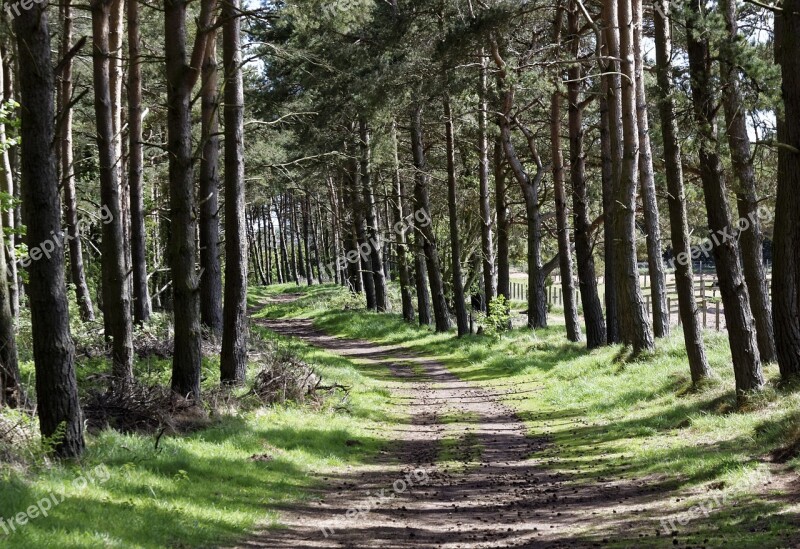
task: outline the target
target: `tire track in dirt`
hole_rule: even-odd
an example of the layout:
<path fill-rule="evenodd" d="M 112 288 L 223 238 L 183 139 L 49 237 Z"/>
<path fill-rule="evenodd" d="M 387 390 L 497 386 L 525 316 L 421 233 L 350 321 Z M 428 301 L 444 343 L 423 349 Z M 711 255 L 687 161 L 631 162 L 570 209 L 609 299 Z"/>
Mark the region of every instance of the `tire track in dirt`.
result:
<path fill-rule="evenodd" d="M 310 502 L 280 508 L 282 528 L 265 530 L 244 543 L 240 548 L 419 548 L 468 549 L 512 547 L 599 547 L 607 541 L 603 533 L 615 532 L 631 539 L 631 547 L 647 547 L 634 542 L 636 534 L 624 525 L 642 506 L 654 504 L 657 488 L 644 489 L 633 482 L 578 483 L 571 476 L 551 471 L 541 465 L 547 459 L 538 454 L 548 446 L 546 438 L 528 438 L 525 425 L 501 400 L 506 393 L 513 394 L 515 388 L 486 390 L 460 380 L 435 360 L 414 356 L 399 346 L 379 346 L 371 342 L 341 339 L 321 333 L 306 319 L 261 320 L 257 322 L 282 335 L 293 337 L 367 365 L 378 364 L 387 367 L 398 380 L 389 384 L 392 396 L 410 415 L 409 424 L 393 432 L 395 443 L 377 463 L 342 472 L 339 476 L 326 478 L 326 484 Z M 415 470 L 423 470 L 429 479 L 425 485 L 415 484 L 393 498 L 386 498 L 364 515 L 347 518 L 347 511 L 369 500 L 367 494 L 390 494 L 395 481 L 412 478 Z M 447 463 L 437 463 L 444 438 L 450 439 Z M 654 535 L 654 522 L 647 525 L 650 537 Z"/>

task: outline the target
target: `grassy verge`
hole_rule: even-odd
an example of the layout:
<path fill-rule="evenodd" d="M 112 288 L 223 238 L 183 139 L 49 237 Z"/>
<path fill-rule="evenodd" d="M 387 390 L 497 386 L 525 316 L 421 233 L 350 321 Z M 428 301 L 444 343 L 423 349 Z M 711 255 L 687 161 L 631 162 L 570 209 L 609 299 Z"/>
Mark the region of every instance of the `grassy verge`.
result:
<path fill-rule="evenodd" d="M 290 342 L 254 325 L 252 337 L 274 340 L 314 366 L 325 380 L 353 387 L 344 406 L 337 402 L 316 408 L 295 405 L 222 410 L 207 428 L 182 436 L 163 436 L 156 447 L 156 437 L 105 431 L 88 436 L 88 451 L 80 463 L 52 464 L 41 454 L 41 441 L 33 440 L 14 450 L 20 461 L 0 464 L 0 517 L 4 517 L 8 535 L 0 523 L 0 546 L 22 549 L 118 547 L 122 548 L 217 547 L 241 538 L 257 527 L 275 525 L 277 505 L 303 499 L 325 473 L 349 465 L 367 464 L 386 443 L 383 426 L 395 420 L 381 377 L 386 375 L 371 365 L 369 372 L 344 359 L 294 341 Z M 154 359 L 136 363 L 139 376 L 154 382 L 169 378 L 169 361 Z M 107 367 L 101 360 L 84 360 L 78 368 L 83 381 Z M 217 378 L 215 361 L 210 358 L 204 366 L 204 388 L 213 387 Z M 46 499 L 55 502 L 43 517 L 38 504 Z"/>
<path fill-rule="evenodd" d="M 316 287 L 291 290 L 303 294 L 300 300 L 272 310 L 274 316 L 312 316 L 319 327 L 339 336 L 403 345 L 422 354 L 438 357 L 459 377 L 483 385 L 513 385 L 517 391 L 506 400 L 526 422 L 532 435 L 548 437 L 552 443 L 541 458 L 542 466 L 570 474 L 574 481 L 589 483 L 616 477 L 640 483 L 671 513 L 683 513 L 711 498 L 729 502 L 712 510 L 713 514 L 678 526 L 680 544 L 737 547 L 791 547 L 798 520 L 798 505 L 792 488 L 774 478 L 775 472 L 795 477 L 800 461 L 792 451 L 800 439 L 800 396 L 795 387 L 780 387 L 776 366 L 766 367 L 769 387 L 743 410 L 735 410 L 734 383 L 725 334 L 706 332 L 709 357 L 716 379 L 699 390 L 692 389 L 680 330 L 658 344 L 657 352 L 631 359 L 619 345 L 588 352 L 582 345 L 566 342 L 562 325 L 535 332 L 516 330 L 497 340 L 479 336 L 457 339 L 451 334 L 434 334 L 431 330 L 403 323 L 398 315 L 381 315 L 358 310 L 358 303 L 335 287 Z M 659 525 L 656 516 L 642 522 L 651 537 Z M 674 540 L 649 538 L 647 546 L 672 546 Z M 777 465 L 769 455 L 780 455 L 786 463 Z"/>

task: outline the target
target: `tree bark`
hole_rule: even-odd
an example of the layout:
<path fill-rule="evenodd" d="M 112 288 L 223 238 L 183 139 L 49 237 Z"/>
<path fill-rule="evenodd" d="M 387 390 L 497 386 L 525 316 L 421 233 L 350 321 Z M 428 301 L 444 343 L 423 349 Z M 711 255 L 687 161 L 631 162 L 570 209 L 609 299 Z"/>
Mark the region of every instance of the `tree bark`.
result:
<path fill-rule="evenodd" d="M 782 76 L 781 92 L 784 108 L 784 118 L 778 120 L 778 141 L 786 146 L 778 148 L 778 170 L 775 221 L 774 226 L 772 299 L 776 349 L 780 371 L 783 378 L 788 379 L 800 375 L 800 253 L 800 225 L 797 221 L 797 215 L 800 210 L 800 166 L 798 162 L 800 147 L 800 125 L 796 124 L 800 117 L 800 19 L 796 16 L 800 8 L 800 0 L 785 0 L 782 4 L 782 11 L 775 15 L 775 57 L 781 68 Z"/>
<path fill-rule="evenodd" d="M 431 294 L 431 300 L 434 316 L 436 332 L 447 332 L 450 328 L 450 321 L 445 296 L 439 255 L 432 227 L 432 221 L 426 224 L 417 222 L 415 226 L 417 231 L 416 235 L 424 252 L 425 264 L 427 271 Z M 417 211 L 424 212 L 426 220 L 432 220 L 428 187 L 429 183 L 429 177 L 424 148 L 422 120 L 422 106 L 418 104 L 413 107 L 411 120 L 412 126 L 411 135 L 413 160 L 415 168 L 415 183 L 414 194 Z M 420 318 L 422 322 L 422 306 L 420 306 Z M 418 267 L 423 266 L 418 263 Z"/>
<path fill-rule="evenodd" d="M 497 278 L 495 270 L 495 261 L 493 237 L 493 218 L 491 210 L 489 183 L 489 148 L 487 122 L 488 114 L 488 78 L 488 61 L 483 48 L 481 48 L 479 54 L 481 65 L 479 87 L 478 136 L 479 168 L 479 199 L 481 230 L 481 253 L 483 277 L 484 308 L 488 311 L 488 305 L 497 296 Z"/>
<path fill-rule="evenodd" d="M 603 165 L 603 213 L 605 220 L 604 226 L 605 294 L 607 341 L 611 345 L 621 341 L 619 318 L 619 299 L 615 281 L 617 277 L 615 224 L 613 220 L 615 213 L 614 191 L 619 184 L 621 174 L 623 129 L 619 122 L 622 116 L 622 100 L 620 70 L 620 50 L 617 1 L 609 0 L 602 3 L 602 14 L 604 26 L 602 52 L 608 60 L 603 69 L 604 75 L 602 85 L 605 93 L 601 99 L 601 138 L 607 135 L 607 142 L 602 142 L 604 160 Z"/>
<path fill-rule="evenodd" d="M 747 288 L 742 273 L 738 246 L 734 239 L 725 237 L 735 229 L 731 222 L 726 193 L 726 184 L 722 163 L 716 147 L 717 139 L 714 99 L 711 76 L 711 64 L 707 34 L 701 31 L 705 22 L 700 10 L 699 0 L 691 0 L 689 13 L 687 17 L 687 46 L 694 115 L 699 128 L 699 150 L 700 172 L 704 193 L 711 239 L 714 243 L 713 251 L 726 322 L 735 373 L 737 397 L 762 388 L 764 383 L 754 323 Z"/>
<path fill-rule="evenodd" d="M 572 252 L 569 231 L 567 224 L 567 212 L 564 167 L 564 159 L 561 142 L 561 135 L 562 115 L 560 81 L 551 95 L 551 111 L 550 115 L 551 137 L 551 151 L 558 244 L 561 282 L 562 288 L 565 322 L 568 340 L 575 342 L 580 341 L 581 336 L 572 266 Z M 554 24 L 554 42 L 558 44 L 561 40 L 561 33 L 563 21 L 563 9 L 559 6 Z M 577 7 L 572 2 L 569 7 L 568 31 L 572 33 L 573 19 L 577 21 Z M 572 86 L 573 76 L 570 72 L 568 78 Z M 579 39 L 576 34 L 572 41 L 577 43 Z"/>
<path fill-rule="evenodd" d="M 180 395 L 196 399 L 200 397 L 201 345 L 199 283 L 196 267 L 197 253 L 195 240 L 196 222 L 194 211 L 196 200 L 193 172 L 191 129 L 191 91 L 197 81 L 206 50 L 206 42 L 216 0 L 202 0 L 197 32 L 191 60 L 187 60 L 186 28 L 187 0 L 165 0 L 164 7 L 166 72 L 167 78 L 167 111 L 170 203 L 170 232 L 169 255 L 172 274 L 175 328 L 172 376 L 172 390 Z"/>
<path fill-rule="evenodd" d="M 13 22 L 19 54 L 19 78 L 21 103 L 26 106 L 21 112 L 21 189 L 29 249 L 33 250 L 60 233 L 61 208 L 54 150 L 54 86 L 47 12 L 42 5 L 35 5 L 27 10 L 22 10 Z M 64 282 L 64 255 L 57 252 L 30 262 L 28 287 L 32 329 L 33 351 L 36 374 L 37 409 L 42 436 L 49 438 L 59 434 L 53 449 L 58 456 L 77 459 L 84 451 L 82 412 L 79 405 L 74 358 L 74 347 L 70 332 L 68 304 Z"/>
<path fill-rule="evenodd" d="M 366 119 L 362 117 L 359 122 L 360 169 L 360 173 L 364 210 L 367 226 L 367 235 L 369 239 L 370 256 L 373 272 L 373 283 L 375 288 L 376 308 L 377 312 L 384 312 L 389 310 L 388 292 L 384 269 L 383 252 L 383 244 L 381 235 L 372 177 L 371 158 L 370 131 Z"/>
<path fill-rule="evenodd" d="M 459 230 L 457 202 L 457 182 L 456 178 L 454 132 L 449 94 L 445 92 L 443 100 L 445 123 L 448 188 L 448 205 L 452 266 L 454 308 L 455 312 L 458 335 L 460 337 L 470 333 L 465 297 L 464 284 L 461 265 L 461 244 Z"/>
<path fill-rule="evenodd" d="M 505 165 L 505 155 L 500 137 L 495 141 L 494 158 L 495 204 L 497 216 L 497 294 L 504 296 L 507 302 L 510 298 L 510 268 L 509 257 L 511 224 L 509 206 L 507 202 L 506 174 Z"/>
<path fill-rule="evenodd" d="M 241 0 L 229 0 L 222 4 L 223 36 L 223 63 L 225 75 L 224 116 L 225 131 L 225 262 L 224 319 L 221 358 L 221 382 L 242 384 L 245 380 L 247 364 L 247 348 L 249 333 L 247 313 L 247 246 L 244 215 L 245 207 L 244 120 L 244 91 L 242 69 L 241 19 L 239 13 L 241 6 Z"/>
<path fill-rule="evenodd" d="M 666 337 L 669 333 L 669 314 L 667 310 L 667 294 L 662 251 L 660 224 L 654 176 L 646 93 L 643 70 L 644 66 L 642 39 L 642 0 L 632 0 L 633 20 L 633 47 L 635 79 L 637 125 L 639 134 L 639 177 L 641 188 L 645 228 L 647 232 L 647 253 L 653 311 L 653 331 L 656 338 Z"/>
<path fill-rule="evenodd" d="M 639 284 L 635 231 L 636 198 L 638 182 L 639 141 L 636 98 L 632 7 L 631 0 L 618 0 L 618 9 L 622 86 L 623 157 L 619 180 L 613 194 L 615 203 L 610 221 L 613 225 L 616 276 L 614 281 L 617 293 L 620 334 L 623 342 L 632 346 L 635 352 L 652 349 L 654 345 L 653 335 Z"/>
<path fill-rule="evenodd" d="M 129 59 L 127 96 L 128 104 L 129 144 L 128 181 L 130 196 L 131 240 L 131 257 L 133 276 L 133 315 L 135 324 L 142 324 L 148 321 L 152 313 L 147 276 L 147 259 L 144 196 L 143 163 L 143 142 L 142 82 L 141 36 L 139 22 L 138 0 L 128 0 L 127 14 Z"/>
<path fill-rule="evenodd" d="M 683 178 L 681 152 L 678 137 L 678 129 L 673 96 L 675 92 L 671 79 L 672 65 L 672 45 L 668 20 L 666 16 L 670 9 L 669 0 L 654 0 L 654 21 L 658 107 L 664 152 L 665 173 L 668 189 L 668 201 L 672 244 L 675 257 L 690 258 L 691 246 Z M 708 363 L 693 288 L 692 261 L 675 261 L 675 275 L 680 315 L 692 382 L 696 384 L 711 377 L 712 373 Z"/>
<path fill-rule="evenodd" d="M 72 58 L 67 59 L 67 54 L 72 47 L 72 13 L 70 0 L 66 0 L 59 8 L 63 24 L 59 55 L 65 60 L 60 77 L 60 104 L 63 110 L 59 132 L 59 157 L 61 164 L 61 176 L 64 189 L 65 210 L 64 215 L 69 245 L 70 271 L 72 281 L 76 289 L 76 297 L 80 316 L 83 321 L 94 321 L 94 311 L 88 286 L 86 280 L 80 235 L 78 231 L 78 219 L 74 157 L 72 141 L 73 127 L 73 112 L 69 105 L 72 95 Z M 6 175 L 10 176 L 10 164 L 6 169 Z M 6 223 L 11 223 L 13 219 L 7 218 Z M 13 235 L 11 245 L 13 250 Z"/>
<path fill-rule="evenodd" d="M 405 220 L 407 214 L 405 206 L 406 198 L 404 184 L 400 170 L 398 138 L 397 133 L 397 123 L 393 119 L 391 129 L 391 137 L 393 150 L 394 209 L 396 249 L 401 295 L 403 319 L 407 322 L 415 322 L 415 313 L 413 304 L 411 275 L 408 263 L 408 244 Z"/>
<path fill-rule="evenodd" d="M 201 73 L 201 121 L 202 153 L 199 170 L 199 190 L 200 194 L 199 217 L 200 265 L 200 304 L 201 322 L 209 331 L 213 338 L 218 338 L 222 333 L 223 326 L 222 295 L 223 291 L 219 244 L 220 237 L 219 204 L 219 125 L 218 121 L 220 104 L 218 90 L 217 37 L 216 31 L 210 31 L 206 46 L 206 53 Z"/>
<path fill-rule="evenodd" d="M 102 282 L 103 310 L 112 340 L 112 374 L 122 390 L 133 380 L 133 345 L 130 292 L 126 267 L 122 207 L 123 194 L 120 185 L 115 143 L 120 139 L 114 129 L 113 90 L 110 79 L 111 62 L 110 58 L 113 53 L 109 48 L 109 27 L 113 1 L 103 0 L 92 0 L 93 51 L 93 72 L 99 165 L 101 202 L 111 220 L 102 225 Z"/>
<path fill-rule="evenodd" d="M 740 229 L 738 235 L 743 271 L 755 320 L 757 339 L 762 362 L 775 362 L 777 358 L 772 319 L 772 305 L 770 301 L 762 250 L 763 242 L 761 224 L 758 215 L 758 202 L 755 173 L 752 162 L 751 151 L 736 59 L 739 39 L 735 0 L 722 0 L 719 5 L 725 20 L 727 35 L 722 44 L 720 55 L 720 73 L 722 85 L 722 98 L 727 137 L 733 169 L 737 184 L 736 191 L 737 212 L 740 218 L 748 221 L 749 227 Z"/>
<path fill-rule="evenodd" d="M 5 124 L 0 124 L 0 138 L 4 144 L 0 166 L 3 173 L 3 187 L 10 197 L 17 197 L 19 193 L 18 186 L 15 182 L 15 163 L 11 161 L 15 156 L 16 145 L 9 144 L 6 140 L 6 129 Z M 18 267 L 16 255 L 16 246 L 17 238 L 13 231 L 8 234 L 8 245 L 7 252 L 9 280 L 9 296 L 13 318 L 18 317 L 19 311 L 20 278 L 18 274 Z M 0 70 L 2 77 L 0 88 L 3 95 L 3 103 L 8 103 L 13 97 L 13 65 L 5 44 L 0 44 Z M 3 214 L 3 225 L 10 229 L 16 229 L 17 217 L 16 213 L 17 206 L 8 208 Z"/>

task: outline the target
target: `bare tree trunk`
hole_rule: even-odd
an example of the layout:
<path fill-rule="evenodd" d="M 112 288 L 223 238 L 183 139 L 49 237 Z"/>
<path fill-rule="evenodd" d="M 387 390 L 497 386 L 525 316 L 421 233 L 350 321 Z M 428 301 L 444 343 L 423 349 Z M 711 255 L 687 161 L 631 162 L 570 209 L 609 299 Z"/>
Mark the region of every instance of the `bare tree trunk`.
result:
<path fill-rule="evenodd" d="M 642 196 L 644 219 L 647 236 L 648 267 L 651 284 L 651 291 L 653 311 L 653 331 L 656 338 L 666 337 L 669 333 L 669 315 L 667 309 L 667 294 L 661 243 L 661 233 L 659 223 L 659 216 L 654 177 L 646 92 L 643 71 L 642 22 L 642 0 L 632 0 L 633 20 L 633 47 L 635 78 L 637 124 L 639 135 L 639 174 Z"/>
<path fill-rule="evenodd" d="M 583 108 L 581 101 L 582 68 L 578 63 L 570 67 L 568 71 L 568 110 L 570 174 L 573 202 L 573 215 L 575 231 L 575 243 L 579 284 L 582 299 L 588 349 L 592 349 L 604 345 L 607 341 L 606 325 L 598 289 L 591 234 L 591 223 L 589 219 L 589 203 L 588 188 L 585 171 Z M 579 49 L 578 36 L 579 19 L 577 3 L 573 1 L 569 3 L 568 22 L 568 30 L 573 39 L 570 52 L 577 58 Z M 606 282 L 607 292 L 610 284 Z"/>
<path fill-rule="evenodd" d="M 402 312 L 404 320 L 409 323 L 415 321 L 415 313 L 413 305 L 411 275 L 408 263 L 408 245 L 405 221 L 406 211 L 404 207 L 406 200 L 404 185 L 400 170 L 398 138 L 397 133 L 397 123 L 393 119 L 391 129 L 391 137 L 393 149 L 394 210 L 396 249 L 402 305 Z"/>
<path fill-rule="evenodd" d="M 300 204 L 302 229 L 303 233 L 303 241 L 305 252 L 305 268 L 307 275 L 307 285 L 312 286 L 314 282 L 314 275 L 311 260 L 311 247 L 310 243 L 311 237 L 310 224 L 309 222 L 310 214 L 308 206 L 308 193 L 306 192 Z"/>
<path fill-rule="evenodd" d="M 479 185 L 481 232 L 481 250 L 483 277 L 484 308 L 488 309 L 488 304 L 497 296 L 497 278 L 495 270 L 495 260 L 492 227 L 494 222 L 491 210 L 489 184 L 489 148 L 487 122 L 488 115 L 487 86 L 488 61 L 484 49 L 480 48 L 479 55 L 481 64 L 480 75 L 478 123 Z"/>
<path fill-rule="evenodd" d="M 726 132 L 734 174 L 738 184 L 736 189 L 737 209 L 740 218 L 748 221 L 749 227 L 740 229 L 738 235 L 743 270 L 753 312 L 760 355 L 763 362 L 776 362 L 777 358 L 772 320 L 772 309 L 762 251 L 763 241 L 761 225 L 758 215 L 758 203 L 755 173 L 752 162 L 751 150 L 740 86 L 740 79 L 736 61 L 737 55 L 738 31 L 735 0 L 721 0 L 720 5 L 728 35 L 722 45 L 720 55 L 720 74 L 722 82 L 722 98 L 725 117 Z"/>
<path fill-rule="evenodd" d="M 800 117 L 800 23 L 796 15 L 800 8 L 800 0 L 783 0 L 781 12 L 775 14 L 775 57 L 781 67 L 782 77 L 781 93 L 784 107 L 784 120 L 778 119 L 778 141 L 786 146 L 778 148 L 778 171 L 775 221 L 774 225 L 772 298 L 776 349 L 781 375 L 785 380 L 800 375 L 800 253 L 800 225 L 797 221 L 797 215 L 800 210 L 800 167 L 797 162 L 800 149 L 800 125 L 796 124 Z"/>
<path fill-rule="evenodd" d="M 551 139 L 551 153 L 559 256 L 561 283 L 562 287 L 565 322 L 568 340 L 575 342 L 580 341 L 581 336 L 572 266 L 572 254 L 571 245 L 567 223 L 567 212 L 564 167 L 564 158 L 561 143 L 561 127 L 562 123 L 561 92 L 557 82 L 556 90 L 551 95 L 551 110 L 550 117 Z M 559 5 L 554 24 L 554 43 L 560 43 L 563 20 L 563 8 Z M 578 8 L 570 5 L 570 18 L 577 18 L 577 13 L 571 13 Z M 568 80 L 572 81 L 571 73 Z M 577 35 L 573 40 L 577 42 Z"/>
<path fill-rule="evenodd" d="M 675 91 L 671 80 L 672 64 L 672 47 L 669 22 L 666 16 L 670 7 L 669 0 L 654 0 L 654 22 L 658 103 L 664 153 L 665 172 L 668 188 L 668 202 L 672 242 L 675 257 L 687 259 L 675 262 L 675 273 L 680 315 L 692 381 L 695 384 L 711 377 L 712 373 L 709 366 L 701 329 L 697 314 L 697 306 L 694 294 L 690 237 L 683 179 L 681 156 L 673 95 Z"/>
<path fill-rule="evenodd" d="M 16 236 L 12 230 L 8 235 L 7 255 L 9 282 L 9 296 L 12 316 L 16 318 L 19 313 L 19 294 L 20 280 L 16 255 Z M 17 197 L 19 192 L 14 180 L 15 176 L 14 164 L 12 160 L 16 146 L 7 143 L 6 129 L 5 124 L 0 124 L 0 139 L 3 143 L 0 167 L 3 173 L 2 187 L 10 197 Z M 13 66 L 4 42 L 0 47 L 0 63 L 1 81 L 0 90 L 3 94 L 3 103 L 8 103 L 13 97 Z M 11 207 L 4 212 L 2 221 L 4 226 L 10 229 L 15 229 L 17 218 L 15 214 L 16 207 Z"/>
<path fill-rule="evenodd" d="M 60 233 L 61 209 L 54 148 L 54 87 L 47 13 L 43 5 L 35 5 L 16 16 L 13 22 L 19 54 L 19 76 L 21 103 L 28 107 L 21 112 L 21 138 L 23 145 L 21 156 L 21 188 L 29 249 L 33 250 Z M 37 409 L 42 436 L 50 438 L 58 434 L 53 450 L 57 455 L 67 458 L 78 458 L 84 451 L 83 425 L 74 364 L 74 346 L 70 332 L 68 304 L 64 282 L 64 254 L 56 253 L 40 257 L 29 264 L 29 303 L 31 314 L 33 351 L 36 374 Z"/>
<path fill-rule="evenodd" d="M 461 264 L 461 245 L 458 220 L 455 157 L 454 132 L 449 94 L 445 92 L 443 99 L 445 122 L 447 167 L 448 181 L 448 202 L 453 284 L 453 296 L 458 335 L 460 337 L 470 333 L 466 306 L 464 286 Z"/>
<path fill-rule="evenodd" d="M 142 59 L 140 51 L 141 39 L 139 20 L 138 0 L 128 0 L 128 46 L 129 50 L 128 89 L 129 158 L 128 165 L 128 181 L 130 196 L 131 238 L 131 266 L 133 273 L 133 307 L 134 323 L 139 324 L 147 322 L 152 314 L 147 276 L 147 256 L 144 199 L 143 160 L 143 148 L 142 78 L 141 71 Z"/>
<path fill-rule="evenodd" d="M 424 253 L 431 293 L 436 332 L 447 332 L 451 326 L 445 296 L 439 255 L 432 227 L 432 222 L 416 224 L 417 236 L 420 240 Z M 416 209 L 425 213 L 426 220 L 431 220 L 428 184 L 429 177 L 424 149 L 422 119 L 422 106 L 418 104 L 413 107 L 412 116 L 412 129 L 411 133 L 413 158 L 416 173 L 414 194 Z"/>
<path fill-rule="evenodd" d="M 210 31 L 208 37 L 204 62 L 201 73 L 201 119 L 202 151 L 199 170 L 199 190 L 200 194 L 199 219 L 200 262 L 201 269 L 200 280 L 200 303 L 201 323 L 206 326 L 213 337 L 217 339 L 222 333 L 223 328 L 222 295 L 223 291 L 219 244 L 219 209 L 219 109 L 217 49 L 217 31 Z"/>
<path fill-rule="evenodd" d="M 197 81 L 203 61 L 215 0 L 203 0 L 191 60 L 187 59 L 186 28 L 187 0 L 165 0 L 164 7 L 166 72 L 167 78 L 167 106 L 170 206 L 170 236 L 169 253 L 173 284 L 175 331 L 172 376 L 172 390 L 180 395 L 200 399 L 201 337 L 198 275 L 196 269 L 197 259 L 195 206 L 196 200 L 193 172 L 191 129 L 191 91 Z"/>
<path fill-rule="evenodd" d="M 636 103 L 635 70 L 633 35 L 633 17 L 631 0 L 618 0 L 618 20 L 619 24 L 622 85 L 623 156 L 620 179 L 614 192 L 615 205 L 612 211 L 616 275 L 614 282 L 616 286 L 619 311 L 620 334 L 623 342 L 632 345 L 635 352 L 652 349 L 654 345 L 653 335 L 639 284 L 635 231 L 636 198 L 638 183 L 639 139 Z"/>
<path fill-rule="evenodd" d="M 97 143 L 99 155 L 100 189 L 102 206 L 107 210 L 110 221 L 102 225 L 102 282 L 103 310 L 112 340 L 112 374 L 123 390 L 133 379 L 133 344 L 130 293 L 126 268 L 123 223 L 121 202 L 123 197 L 120 185 L 115 142 L 119 136 L 114 130 L 114 118 L 111 83 L 109 78 L 111 67 L 110 57 L 113 53 L 109 48 L 109 25 L 113 0 L 92 0 L 93 53 L 93 74 L 95 98 L 95 113 L 97 129 Z"/>
<path fill-rule="evenodd" d="M 604 27 L 602 52 L 609 59 L 603 70 L 605 75 L 602 83 L 605 93 L 601 101 L 601 137 L 607 135 L 607 152 L 603 147 L 604 152 L 603 173 L 603 213 L 605 220 L 604 226 L 605 292 L 607 343 L 613 344 L 621 341 L 619 318 L 619 298 L 615 282 L 618 270 L 616 263 L 616 238 L 613 219 L 616 215 L 614 199 L 614 191 L 619 184 L 621 175 L 623 128 L 619 122 L 622 117 L 622 100 L 620 70 L 620 53 L 617 0 L 608 0 L 602 4 L 602 14 Z"/>
<path fill-rule="evenodd" d="M 497 294 L 504 296 L 505 300 L 510 300 L 510 268 L 509 257 L 511 224 L 509 207 L 507 201 L 505 161 L 505 154 L 503 149 L 502 140 L 498 137 L 495 142 L 494 157 L 495 202 L 497 217 Z"/>
<path fill-rule="evenodd" d="M 244 215 L 245 207 L 244 120 L 244 91 L 242 69 L 241 21 L 239 12 L 241 8 L 241 0 L 229 0 L 222 4 L 223 36 L 223 63 L 225 75 L 224 115 L 225 135 L 225 270 L 224 323 L 220 365 L 222 383 L 239 383 L 245 382 L 247 363 L 247 348 L 249 333 L 247 313 L 247 246 Z"/>
<path fill-rule="evenodd" d="M 72 59 L 67 55 L 72 47 L 72 13 L 70 0 L 66 0 L 60 7 L 60 15 L 64 20 L 59 54 L 65 61 L 60 75 L 59 102 L 63 110 L 59 132 L 59 146 L 62 182 L 64 190 L 66 228 L 69 239 L 69 250 L 71 278 L 76 290 L 76 295 L 80 316 L 83 321 L 94 321 L 94 313 L 90 293 L 86 281 L 80 235 L 78 231 L 78 219 L 74 159 L 72 141 L 73 116 L 72 109 L 69 105 L 72 95 Z M 9 164 L 6 168 L 7 177 L 11 176 Z M 6 218 L 5 223 L 11 224 L 14 218 Z M 0 132 L 5 132 L 3 127 Z"/>
<path fill-rule="evenodd" d="M 389 310 L 388 292 L 384 270 L 383 251 L 383 246 L 373 184 L 371 164 L 370 131 L 366 119 L 361 118 L 359 122 L 360 170 L 360 177 L 363 196 L 364 213 L 366 218 L 367 228 L 367 236 L 369 240 L 370 256 L 373 272 L 373 280 L 375 289 L 376 307 L 377 312 L 384 312 Z"/>
<path fill-rule="evenodd" d="M 687 46 L 694 113 L 698 126 L 700 173 L 704 192 L 710 235 L 715 244 L 713 251 L 733 361 L 737 396 L 762 389 L 764 382 L 754 323 L 747 288 L 742 273 L 738 246 L 734 239 L 725 237 L 734 230 L 730 216 L 726 193 L 726 184 L 722 163 L 716 148 L 717 137 L 711 76 L 711 63 L 707 35 L 697 26 L 705 23 L 700 12 L 699 0 L 691 0 L 687 23 Z M 717 239 L 722 236 L 722 243 Z"/>

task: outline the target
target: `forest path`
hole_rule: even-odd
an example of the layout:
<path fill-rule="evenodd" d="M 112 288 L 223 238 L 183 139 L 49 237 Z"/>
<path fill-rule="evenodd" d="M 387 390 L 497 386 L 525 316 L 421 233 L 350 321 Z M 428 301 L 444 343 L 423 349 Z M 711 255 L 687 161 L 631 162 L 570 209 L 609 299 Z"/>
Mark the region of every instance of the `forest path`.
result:
<path fill-rule="evenodd" d="M 500 400 L 515 391 L 513 385 L 484 389 L 458 379 L 436 360 L 414 356 L 399 346 L 381 346 L 365 341 L 340 339 L 320 332 L 306 319 L 256 320 L 281 335 L 294 337 L 361 363 L 387 366 L 397 381 L 387 382 L 393 398 L 409 421 L 393 430 L 393 443 L 375 463 L 342 471 L 336 476 L 325 477 L 323 487 L 307 502 L 281 508 L 281 528 L 264 530 L 239 546 L 243 548 L 423 548 L 466 549 L 512 547 L 599 547 L 612 540 L 629 539 L 634 548 L 645 534 L 653 543 L 658 522 L 644 521 L 638 513 L 658 505 L 659 489 L 632 482 L 609 479 L 594 483 L 579 482 L 570 475 L 555 473 L 541 465 L 550 458 L 541 453 L 550 446 L 545 438 L 529 438 L 525 424 Z"/>

